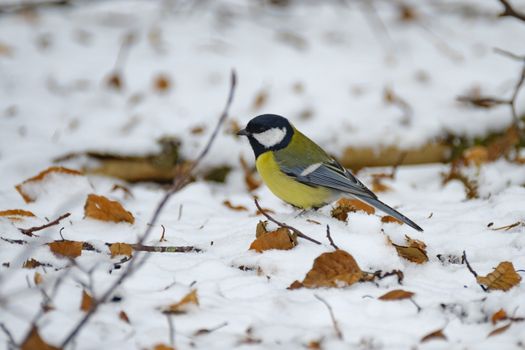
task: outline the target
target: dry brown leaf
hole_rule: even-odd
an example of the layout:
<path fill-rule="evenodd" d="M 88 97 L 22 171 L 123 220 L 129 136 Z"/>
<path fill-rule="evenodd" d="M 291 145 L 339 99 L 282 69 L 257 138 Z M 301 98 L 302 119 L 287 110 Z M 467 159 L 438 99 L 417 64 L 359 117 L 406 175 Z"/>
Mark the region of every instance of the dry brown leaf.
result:
<path fill-rule="evenodd" d="M 43 282 L 43 278 L 42 276 L 39 272 L 35 272 L 34 277 L 34 281 L 35 285 L 38 285 L 42 283 Z"/>
<path fill-rule="evenodd" d="M 444 329 L 439 329 L 437 330 L 432 332 L 422 337 L 420 341 L 422 343 L 432 340 L 436 340 L 439 339 L 443 340 L 447 340 L 447 337 L 444 335 L 443 330 Z"/>
<path fill-rule="evenodd" d="M 244 174 L 244 178 L 247 189 L 251 192 L 260 187 L 262 183 L 260 182 L 262 181 L 257 180 L 255 176 L 255 172 L 249 167 L 246 161 L 242 155 L 240 157 L 241 168 L 242 167 Z"/>
<path fill-rule="evenodd" d="M 190 129 L 190 132 L 195 135 L 199 135 L 203 133 L 205 131 L 205 127 L 203 126 L 195 126 Z"/>
<path fill-rule="evenodd" d="M 283 250 L 287 250 L 291 249 L 297 245 L 297 238 L 296 234 L 291 232 L 289 229 L 281 227 L 274 231 L 268 232 L 265 225 L 265 222 L 260 221 L 257 225 L 256 230 L 256 238 L 251 244 L 249 249 L 254 250 L 260 253 L 266 250 L 276 249 Z"/>
<path fill-rule="evenodd" d="M 119 255 L 122 255 L 130 257 L 132 256 L 133 249 L 131 245 L 127 243 L 113 243 L 109 245 L 109 248 L 111 255 L 112 258 Z"/>
<path fill-rule="evenodd" d="M 392 216 L 386 215 L 381 218 L 381 222 L 386 223 L 396 223 L 402 225 L 403 223 L 403 222 L 396 218 Z"/>
<path fill-rule="evenodd" d="M 84 207 L 85 216 L 91 218 L 98 220 L 116 222 L 127 222 L 133 224 L 134 222 L 134 217 L 130 212 L 125 210 L 121 204 L 117 201 L 110 200 L 103 196 L 99 196 L 94 194 L 89 194 Z"/>
<path fill-rule="evenodd" d="M 377 299 L 385 301 L 408 299 L 411 298 L 414 294 L 413 292 L 407 291 L 401 289 L 397 289 L 388 292 L 384 294 Z"/>
<path fill-rule="evenodd" d="M 31 269 L 44 265 L 42 263 L 32 258 L 24 262 L 23 266 L 21 267 Z"/>
<path fill-rule="evenodd" d="M 115 90 L 121 90 L 123 87 L 123 81 L 120 72 L 116 71 L 111 73 L 105 79 L 107 87 L 108 87 Z"/>
<path fill-rule="evenodd" d="M 24 185 L 41 181 L 45 179 L 48 175 L 57 173 L 78 176 L 83 174 L 81 172 L 63 167 L 53 166 L 39 173 L 39 174 L 24 181 L 22 183 L 15 186 L 16 189 L 23 198 L 26 203 L 32 202 L 36 200 L 36 196 L 28 193 L 24 190 Z"/>
<path fill-rule="evenodd" d="M 488 337 L 490 337 L 501 334 L 505 332 L 509 329 L 512 324 L 512 322 L 509 322 L 507 325 L 497 328 L 490 332 L 487 336 Z"/>
<path fill-rule="evenodd" d="M 128 316 L 122 309 L 119 313 L 119 319 L 129 324 L 130 324 L 130 321 Z"/>
<path fill-rule="evenodd" d="M 307 348 L 307 349 L 314 350 L 321 350 L 322 348 L 321 344 L 321 340 L 312 340 L 308 343 Z"/>
<path fill-rule="evenodd" d="M 399 256 L 403 258 L 412 262 L 420 264 L 428 262 L 428 257 L 426 251 L 426 245 L 423 241 L 413 239 L 408 236 L 405 236 L 407 246 L 403 246 L 392 243 L 396 250 Z"/>
<path fill-rule="evenodd" d="M 222 204 L 230 209 L 234 210 L 235 211 L 246 211 L 248 210 L 245 206 L 241 205 L 234 205 L 228 200 L 224 200 Z"/>
<path fill-rule="evenodd" d="M 60 348 L 52 346 L 46 343 L 40 336 L 36 327 L 33 327 L 31 331 L 28 336 L 20 346 L 20 350 L 60 350 Z"/>
<path fill-rule="evenodd" d="M 485 285 L 488 289 L 497 290 L 501 290 L 506 291 L 520 283 L 522 277 L 516 272 L 512 263 L 507 261 L 504 261 L 499 264 L 494 271 L 490 273 L 486 276 L 477 276 L 476 278 L 478 283 Z"/>
<path fill-rule="evenodd" d="M 82 252 L 83 242 L 75 241 L 62 240 L 60 241 L 55 241 L 48 244 L 52 252 L 56 255 L 60 257 L 64 257 L 75 258 L 81 255 Z"/>
<path fill-rule="evenodd" d="M 170 346 L 163 344 L 158 344 L 154 346 L 153 350 L 176 350 L 176 349 Z"/>
<path fill-rule="evenodd" d="M 340 287 L 349 286 L 361 280 L 364 274 L 361 270 L 353 257 L 347 252 L 343 250 L 337 250 L 333 252 L 323 253 L 315 259 L 312 269 L 307 273 L 302 283 L 296 281 L 289 287 L 292 289 L 302 286 L 307 288 L 330 287 Z"/>
<path fill-rule="evenodd" d="M 346 221 L 348 216 L 349 211 L 350 212 L 363 211 L 370 215 L 375 213 L 375 209 L 373 207 L 366 204 L 356 199 L 352 199 L 342 198 L 336 202 L 336 206 L 331 210 L 331 216 L 341 221 Z"/>
<path fill-rule="evenodd" d="M 483 146 L 474 146 L 469 148 L 464 151 L 462 156 L 466 163 L 469 164 L 473 164 L 477 166 L 479 166 L 484 163 L 486 163 L 489 159 L 489 154 L 487 148 Z"/>
<path fill-rule="evenodd" d="M 392 189 L 390 187 L 384 184 L 383 185 L 382 178 L 380 177 L 373 177 L 372 184 L 372 190 L 374 193 L 385 192 L 389 191 Z"/>
<path fill-rule="evenodd" d="M 0 211 L 0 217 L 7 217 L 9 220 L 14 221 L 19 221 L 23 220 L 24 217 L 35 217 L 35 216 L 32 212 L 20 209 L 13 209 L 9 210 L 6 210 Z"/>
<path fill-rule="evenodd" d="M 509 319 L 504 309 L 500 309 L 491 316 L 491 321 L 494 326 L 498 321 Z"/>
<path fill-rule="evenodd" d="M 190 306 L 194 305 L 198 306 L 199 304 L 197 293 L 197 290 L 193 290 L 186 295 L 178 302 L 167 307 L 163 309 L 163 313 L 168 314 L 182 314 L 188 312 Z"/>
<path fill-rule="evenodd" d="M 155 91 L 162 93 L 169 91 L 172 85 L 171 80 L 168 75 L 162 74 L 160 74 L 155 77 L 153 85 Z"/>
<path fill-rule="evenodd" d="M 83 311 L 88 312 L 93 306 L 93 299 L 84 289 L 82 293 L 82 298 L 80 308 Z"/>

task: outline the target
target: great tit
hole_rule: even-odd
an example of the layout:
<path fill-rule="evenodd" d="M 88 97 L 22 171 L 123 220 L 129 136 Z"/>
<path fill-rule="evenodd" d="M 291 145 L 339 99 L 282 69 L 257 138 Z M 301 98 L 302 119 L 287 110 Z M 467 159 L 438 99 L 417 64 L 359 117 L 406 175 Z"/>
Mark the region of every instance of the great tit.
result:
<path fill-rule="evenodd" d="M 419 231 L 424 231 L 421 227 L 399 212 L 380 201 L 377 196 L 352 174 L 315 143 L 296 129 L 286 118 L 278 115 L 264 114 L 251 119 L 245 129 L 240 130 L 237 135 L 247 136 L 255 155 L 256 161 L 256 167 L 264 182 L 275 195 L 284 201 L 296 207 L 304 209 L 319 208 L 343 196 L 350 196 L 362 201 L 392 216 Z"/>

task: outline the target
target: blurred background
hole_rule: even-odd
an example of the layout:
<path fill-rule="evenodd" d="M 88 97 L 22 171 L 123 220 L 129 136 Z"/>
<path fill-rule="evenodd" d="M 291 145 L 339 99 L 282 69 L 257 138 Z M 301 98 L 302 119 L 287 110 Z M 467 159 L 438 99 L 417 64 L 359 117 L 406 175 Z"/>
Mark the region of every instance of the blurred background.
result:
<path fill-rule="evenodd" d="M 503 133 L 514 121 L 509 105 L 477 101 L 487 96 L 510 99 L 524 63 L 493 50 L 499 49 L 521 55 L 525 38 L 525 23 L 512 16 L 501 17 L 503 1 L 408 1 L 295 1 L 291 0 L 151 1 L 0 1 L 0 120 L 1 126 L 0 159 L 7 167 L 22 157 L 47 167 L 50 159 L 76 163 L 72 165 L 133 180 L 170 178 L 173 164 L 192 157 L 207 138 L 226 100 L 230 70 L 236 69 L 239 83 L 229 121 L 206 163 L 210 168 L 238 166 L 239 154 L 250 160 L 252 150 L 232 134 L 251 118 L 264 112 L 286 116 L 300 129 L 353 170 L 365 166 L 446 161 L 459 150 Z M 143 162 L 146 155 L 146 169 L 132 170 L 122 161 Z M 517 114 L 523 113 L 523 94 L 518 94 L 516 100 Z M 523 11 L 524 4 L 517 1 L 514 9 Z"/>

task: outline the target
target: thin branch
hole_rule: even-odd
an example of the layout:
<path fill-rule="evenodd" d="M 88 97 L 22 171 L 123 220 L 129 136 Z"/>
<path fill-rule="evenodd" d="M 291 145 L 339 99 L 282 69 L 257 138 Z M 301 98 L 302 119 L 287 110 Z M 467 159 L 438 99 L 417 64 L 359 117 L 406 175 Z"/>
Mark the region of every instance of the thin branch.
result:
<path fill-rule="evenodd" d="M 394 274 L 397 278 L 398 284 L 402 284 L 403 278 L 404 280 L 404 275 L 402 271 L 400 270 L 394 270 L 383 273 L 381 270 L 380 270 L 373 272 L 372 275 L 380 280 L 390 276 L 394 276 Z"/>
<path fill-rule="evenodd" d="M 70 216 L 72 214 L 68 213 L 65 213 L 56 219 L 46 224 L 41 226 L 33 227 L 26 229 L 19 229 L 22 234 L 32 237 L 34 232 L 42 230 L 52 226 L 57 225 L 59 224 L 61 220 Z"/>
<path fill-rule="evenodd" d="M 525 21 L 525 13 L 523 13 L 517 12 L 507 0 L 499 0 L 499 2 L 503 5 L 504 9 L 502 13 L 499 14 L 499 17 L 513 17 L 521 21 Z"/>
<path fill-rule="evenodd" d="M 297 236 L 310 241 L 317 244 L 321 245 L 321 242 L 318 241 L 306 235 L 297 229 L 293 227 L 279 221 L 278 221 L 268 214 L 259 204 L 256 198 L 254 198 L 254 201 L 256 206 L 260 213 L 261 213 L 269 220 L 273 222 L 281 227 L 286 228 L 294 232 Z"/>
<path fill-rule="evenodd" d="M 465 263 L 468 269 L 473 275 L 476 279 L 477 282 L 477 280 L 478 274 L 474 271 L 469 262 L 466 255 L 466 251 L 463 251 L 462 259 L 462 263 Z M 487 291 L 487 288 L 481 284 L 478 283 L 478 285 L 484 290 L 482 291 Z"/>
<path fill-rule="evenodd" d="M 330 243 L 330 244 L 334 249 L 338 250 L 340 249 L 334 242 L 331 236 L 329 224 L 328 226 L 327 224 L 326 229 L 326 235 Z"/>
<path fill-rule="evenodd" d="M 139 244 L 131 244 L 132 248 L 136 251 L 148 252 L 167 253 L 179 253 L 198 252 L 202 252 L 202 249 L 197 248 L 192 246 L 151 246 Z"/>
<path fill-rule="evenodd" d="M 327 301 L 316 294 L 314 294 L 315 299 L 316 298 L 324 304 L 327 308 L 330 314 L 330 315 L 332 322 L 337 338 L 341 340 L 343 339 L 343 335 L 336 319 L 335 318 L 332 307 L 329 305 Z"/>
<path fill-rule="evenodd" d="M 0 328 L 6 335 L 8 339 L 9 349 L 13 349 L 18 348 L 18 347 L 11 333 L 7 327 L 4 323 L 0 323 Z"/>
<path fill-rule="evenodd" d="M 507 225 L 500 227 L 495 228 L 491 228 L 491 230 L 496 231 L 503 230 L 507 231 L 524 223 L 520 221 L 514 223 L 513 224 Z"/>
<path fill-rule="evenodd" d="M 182 189 L 190 177 L 192 172 L 199 164 L 201 160 L 205 157 L 214 141 L 221 126 L 227 117 L 230 106 L 232 102 L 236 86 L 236 75 L 234 70 L 231 73 L 230 87 L 227 102 L 216 125 L 215 129 L 203 150 L 186 172 L 182 173 L 180 177 L 175 179 L 171 188 L 165 194 L 158 204 L 150 220 L 144 233 L 137 244 L 142 245 L 147 240 L 161 213 L 164 207 L 173 194 Z M 64 349 L 77 335 L 84 326 L 97 311 L 99 306 L 108 300 L 119 285 L 120 285 L 134 272 L 142 266 L 148 256 L 146 255 L 144 259 L 140 260 L 136 259 L 131 260 L 124 271 L 114 283 L 103 293 L 101 297 L 93 301 L 93 306 L 76 325 L 59 346 Z"/>

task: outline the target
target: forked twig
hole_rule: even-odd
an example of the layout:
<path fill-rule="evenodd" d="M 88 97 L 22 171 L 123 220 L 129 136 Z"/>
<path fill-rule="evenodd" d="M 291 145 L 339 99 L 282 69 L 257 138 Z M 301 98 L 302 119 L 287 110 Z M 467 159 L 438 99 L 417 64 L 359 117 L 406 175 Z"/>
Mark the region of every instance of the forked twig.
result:
<path fill-rule="evenodd" d="M 254 201 L 257 208 L 267 219 L 273 222 L 281 227 L 286 228 L 294 232 L 297 236 L 315 243 L 321 245 L 321 242 L 318 241 L 306 235 L 297 229 L 275 219 L 266 212 L 259 204 L 256 198 L 254 198 Z"/>
<path fill-rule="evenodd" d="M 56 219 L 46 224 L 40 226 L 28 228 L 29 229 L 19 229 L 22 234 L 32 237 L 34 232 L 42 230 L 52 226 L 57 225 L 59 224 L 61 220 L 70 216 L 72 214 L 68 213 L 65 213 Z"/>
<path fill-rule="evenodd" d="M 499 17 L 513 17 L 517 19 L 525 22 L 525 13 L 521 13 L 516 11 L 508 1 L 509 0 L 499 0 L 499 1 L 504 7 L 504 8 L 503 12 L 499 14 Z"/>
<path fill-rule="evenodd" d="M 226 104 L 220 116 L 215 128 L 206 145 L 197 158 L 193 161 L 188 170 L 182 173 L 179 178 L 175 178 L 172 186 L 164 195 L 157 205 L 155 210 L 144 233 L 137 244 L 142 245 L 148 238 L 164 207 L 173 194 L 182 189 L 189 179 L 193 171 L 199 164 L 209 151 L 218 133 L 220 127 L 227 118 L 229 109 L 232 102 L 236 86 L 236 77 L 235 70 L 231 72 L 230 88 Z M 146 255 L 142 260 L 132 259 L 126 267 L 124 271 L 114 283 L 104 292 L 100 298 L 93 300 L 92 308 L 87 312 L 62 342 L 60 347 L 65 348 L 77 335 L 83 327 L 97 311 L 99 306 L 107 301 L 113 293 L 117 287 L 121 285 L 129 276 L 143 265 L 148 256 Z"/>
<path fill-rule="evenodd" d="M 469 262 L 466 255 L 466 251 L 463 251 L 462 260 L 466 265 L 468 269 L 476 279 L 477 282 L 477 280 L 478 274 L 474 271 Z M 487 288 L 481 284 L 478 283 L 478 285 L 484 290 L 482 291 L 487 291 Z"/>

